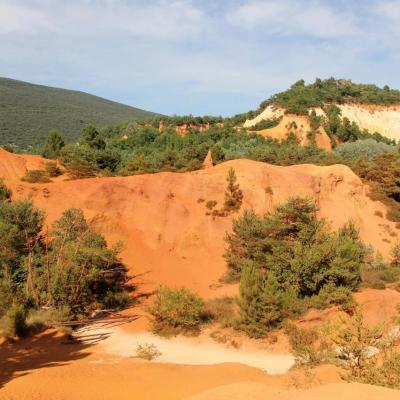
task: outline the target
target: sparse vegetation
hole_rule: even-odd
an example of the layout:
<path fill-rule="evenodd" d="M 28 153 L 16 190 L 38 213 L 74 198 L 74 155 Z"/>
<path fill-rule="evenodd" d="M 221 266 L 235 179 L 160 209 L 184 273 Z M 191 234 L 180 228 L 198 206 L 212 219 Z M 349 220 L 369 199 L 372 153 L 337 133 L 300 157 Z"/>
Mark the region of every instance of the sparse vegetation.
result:
<path fill-rule="evenodd" d="M 206 208 L 209 208 L 207 209 L 211 210 L 216 206 L 218 202 L 215 200 L 210 200 L 206 202 Z"/>
<path fill-rule="evenodd" d="M 145 343 L 137 346 L 136 351 L 136 356 L 143 359 L 150 361 L 161 356 L 162 354 L 159 350 L 156 345 L 149 343 Z"/>
<path fill-rule="evenodd" d="M 252 131 L 257 131 L 267 129 L 274 127 L 278 125 L 282 119 L 283 118 L 274 118 L 270 119 L 266 119 L 259 122 L 253 126 L 251 128 Z"/>
<path fill-rule="evenodd" d="M 47 171 L 45 170 L 38 169 L 34 170 L 27 170 L 25 174 L 21 179 L 23 181 L 30 183 L 47 183 L 51 182 Z"/>

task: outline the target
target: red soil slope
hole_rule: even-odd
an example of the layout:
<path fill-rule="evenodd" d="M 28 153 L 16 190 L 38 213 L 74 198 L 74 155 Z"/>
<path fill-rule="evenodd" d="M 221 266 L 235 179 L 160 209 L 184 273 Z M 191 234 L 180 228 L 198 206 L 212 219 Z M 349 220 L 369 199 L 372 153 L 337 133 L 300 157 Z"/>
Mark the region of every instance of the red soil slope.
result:
<path fill-rule="evenodd" d="M 217 280 L 225 273 L 226 265 L 222 256 L 225 248 L 224 235 L 231 229 L 232 217 L 223 218 L 206 216 L 205 201 L 217 199 L 219 208 L 223 203 L 227 172 L 232 166 L 236 171 L 244 195 L 243 209 L 252 206 L 259 214 L 271 210 L 290 196 L 312 196 L 320 207 L 320 215 L 330 220 L 333 228 L 337 228 L 351 218 L 359 225 L 363 241 L 371 244 L 386 256 L 398 236 L 394 224 L 379 216 L 378 210 L 385 215 L 385 208 L 381 203 L 371 201 L 367 196 L 368 189 L 350 169 L 341 165 L 322 167 L 311 165 L 302 165 L 283 167 L 247 160 L 230 161 L 208 169 L 189 173 L 161 173 L 128 177 L 96 178 L 73 181 L 66 181 L 62 177 L 50 184 L 30 184 L 19 181 L 27 168 L 37 168 L 45 162 L 41 157 L 10 154 L 0 149 L 0 173 L 14 192 L 14 198 L 31 197 L 37 206 L 46 210 L 49 226 L 66 209 L 72 207 L 82 208 L 86 215 L 111 243 L 122 239 L 125 245 L 122 256 L 133 274 L 141 274 L 141 279 L 147 290 L 161 285 L 185 285 L 208 297 L 224 294 L 235 288 L 221 287 Z"/>

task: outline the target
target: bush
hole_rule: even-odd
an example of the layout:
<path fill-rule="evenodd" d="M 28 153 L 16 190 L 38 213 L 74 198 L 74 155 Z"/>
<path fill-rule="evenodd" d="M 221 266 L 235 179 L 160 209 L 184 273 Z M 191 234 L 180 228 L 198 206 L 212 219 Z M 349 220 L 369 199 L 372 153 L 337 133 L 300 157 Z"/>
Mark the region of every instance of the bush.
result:
<path fill-rule="evenodd" d="M 12 195 L 12 191 L 4 184 L 4 181 L 1 177 L 0 180 L 0 201 L 6 201 L 10 200 Z"/>
<path fill-rule="evenodd" d="M 394 153 L 398 150 L 395 146 L 386 144 L 372 139 L 367 139 L 363 140 L 358 140 L 354 142 L 343 143 L 338 145 L 334 150 L 334 153 L 344 159 L 350 161 L 355 161 L 361 158 L 368 160 L 372 160 L 375 156 L 384 153 Z"/>
<path fill-rule="evenodd" d="M 217 201 L 215 200 L 210 200 L 206 202 L 206 207 L 210 210 L 211 210 L 217 205 Z"/>
<path fill-rule="evenodd" d="M 304 365 L 314 365 L 314 366 L 327 361 L 331 358 L 331 350 L 328 345 L 318 331 L 317 328 L 305 328 L 299 327 L 289 322 L 285 327 L 285 332 L 289 338 L 289 342 L 292 348 L 295 358 L 297 364 Z"/>
<path fill-rule="evenodd" d="M 400 389 L 400 352 L 392 350 L 386 351 L 383 356 L 381 362 L 376 363 L 376 360 L 374 359 L 366 363 L 366 365 L 360 376 L 352 377 L 350 378 L 364 383 L 386 387 L 394 389 Z"/>
<path fill-rule="evenodd" d="M 49 177 L 56 177 L 61 175 L 62 173 L 61 169 L 58 167 L 56 162 L 48 162 L 45 167 L 45 171 L 46 171 Z"/>
<path fill-rule="evenodd" d="M 218 298 L 207 301 L 205 308 L 205 314 L 213 321 L 219 323 L 223 327 L 233 327 L 235 324 L 235 299 L 230 297 L 226 297 L 222 298 Z"/>
<path fill-rule="evenodd" d="M 25 174 L 21 179 L 23 181 L 31 183 L 47 183 L 51 182 L 48 175 L 47 171 L 38 169 L 36 170 L 27 170 Z"/>
<path fill-rule="evenodd" d="M 362 271 L 361 269 L 362 285 L 364 287 L 378 289 L 385 289 L 387 284 L 392 284 L 398 282 L 400 279 L 400 269 L 398 265 L 394 263 L 395 259 L 394 257 L 391 264 L 386 263 L 381 255 L 379 253 L 375 255 L 371 255 L 371 260 L 363 266 Z"/>
<path fill-rule="evenodd" d="M 66 169 L 68 176 L 72 179 L 81 179 L 90 178 L 95 176 L 96 170 L 90 162 L 86 160 L 76 158 L 72 160 L 66 165 Z"/>
<path fill-rule="evenodd" d="M 165 287 L 161 287 L 158 291 L 152 304 L 147 309 L 151 316 L 152 329 L 155 333 L 167 335 L 182 332 L 184 333 L 197 332 L 201 324 L 206 320 L 205 303 L 200 297 L 185 288 L 181 288 L 177 289 Z"/>
<path fill-rule="evenodd" d="M 27 313 L 27 308 L 23 305 L 18 304 L 14 304 L 1 319 L 0 322 L 0 328 L 1 334 L 5 337 L 22 337 L 27 334 L 28 328 L 26 323 Z"/>
<path fill-rule="evenodd" d="M 275 118 L 275 117 L 271 119 L 266 119 L 259 122 L 250 128 L 251 130 L 256 131 L 267 129 L 274 127 L 278 125 L 282 119 L 282 117 L 278 118 Z"/>
<path fill-rule="evenodd" d="M 154 344 L 152 344 L 146 343 L 142 345 L 138 345 L 136 351 L 136 356 L 143 359 L 150 361 L 161 356 L 162 354 Z"/>
<path fill-rule="evenodd" d="M 102 301 L 103 306 L 107 309 L 121 310 L 125 308 L 131 303 L 132 303 L 132 299 L 127 291 L 119 291 L 115 292 L 111 291 L 108 291 L 105 295 Z"/>
<path fill-rule="evenodd" d="M 59 315 L 55 310 L 51 309 L 33 309 L 28 312 L 26 320 L 26 324 L 28 328 L 36 331 L 40 331 L 48 327 L 53 325 L 57 322 L 61 322 L 58 319 Z"/>

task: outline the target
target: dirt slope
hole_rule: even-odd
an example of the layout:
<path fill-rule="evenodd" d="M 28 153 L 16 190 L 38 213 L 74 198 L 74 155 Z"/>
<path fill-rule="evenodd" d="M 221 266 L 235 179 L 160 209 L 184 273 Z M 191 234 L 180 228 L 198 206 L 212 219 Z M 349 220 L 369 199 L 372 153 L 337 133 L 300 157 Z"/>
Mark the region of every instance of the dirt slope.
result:
<path fill-rule="evenodd" d="M 227 268 L 222 256 L 225 248 L 224 235 L 231 229 L 232 217 L 214 218 L 206 214 L 205 201 L 217 199 L 219 208 L 223 203 L 227 172 L 231 166 L 236 170 L 239 182 L 244 194 L 244 203 L 242 209 L 252 207 L 260 214 L 271 210 L 290 196 L 312 196 L 320 207 L 320 215 L 332 221 L 332 227 L 337 228 L 351 218 L 359 225 L 364 241 L 371 244 L 385 255 L 389 254 L 390 248 L 397 239 L 397 231 L 394 224 L 379 216 L 378 210 L 385 215 L 385 208 L 381 203 L 371 201 L 366 194 L 368 189 L 350 169 L 341 165 L 322 167 L 311 165 L 302 165 L 283 167 L 247 160 L 230 161 L 208 169 L 187 173 L 162 173 L 129 177 L 97 178 L 73 181 L 59 180 L 49 184 L 27 184 L 18 180 L 27 164 L 42 163 L 41 157 L 12 155 L 3 151 L 0 155 L 0 175 L 5 177 L 16 198 L 32 197 L 37 206 L 46 210 L 48 225 L 59 217 L 64 210 L 71 207 L 82 208 L 88 218 L 93 219 L 94 225 L 104 233 L 110 242 L 124 240 L 123 258 L 133 273 L 139 274 L 146 288 L 152 289 L 160 284 L 173 285 L 185 285 L 208 297 L 229 293 L 234 287 L 221 287 L 218 280 Z"/>
<path fill-rule="evenodd" d="M 244 128 L 248 128 L 251 133 L 251 127 L 262 121 L 262 120 L 276 118 L 282 118 L 280 122 L 277 126 L 259 131 L 252 131 L 262 136 L 280 140 L 286 139 L 288 131 L 288 127 L 291 123 L 295 123 L 297 127 L 296 129 L 291 128 L 290 130 L 295 133 L 299 140 L 301 145 L 305 145 L 309 143 L 307 135 L 311 130 L 309 119 L 305 116 L 302 116 L 284 113 L 284 109 L 268 106 L 265 110 L 253 119 L 244 121 Z M 320 127 L 315 139 L 317 146 L 326 150 L 331 150 L 332 148 L 330 140 L 324 129 Z"/>
<path fill-rule="evenodd" d="M 393 105 L 387 106 L 359 104 L 346 104 L 342 105 L 337 105 L 341 110 L 341 115 L 356 123 L 362 129 L 366 129 L 372 133 L 378 132 L 387 137 L 396 140 L 400 140 L 400 105 Z M 299 129 L 299 137 L 304 145 L 307 140 L 305 134 L 310 130 L 309 125 L 308 118 L 303 116 L 299 116 L 288 114 L 287 116 L 284 109 L 278 108 L 270 105 L 262 112 L 254 118 L 245 122 L 244 126 L 248 128 L 265 119 L 284 116 L 282 120 L 277 127 L 261 131 L 262 136 L 268 136 L 279 139 L 284 138 L 286 133 L 286 126 L 288 122 L 295 121 L 299 127 L 303 126 L 303 129 Z M 318 146 L 329 150 L 331 148 L 329 138 L 322 129 L 320 135 L 317 135 L 317 142 Z M 317 115 L 325 115 L 324 111 L 320 108 L 315 108 Z"/>
<path fill-rule="evenodd" d="M 0 147 L 0 177 L 2 177 L 8 181 L 14 182 L 19 180 L 25 173 L 29 169 L 38 169 L 43 168 L 48 160 L 44 160 L 42 157 L 33 155 L 22 155 L 10 153 L 6 151 Z"/>

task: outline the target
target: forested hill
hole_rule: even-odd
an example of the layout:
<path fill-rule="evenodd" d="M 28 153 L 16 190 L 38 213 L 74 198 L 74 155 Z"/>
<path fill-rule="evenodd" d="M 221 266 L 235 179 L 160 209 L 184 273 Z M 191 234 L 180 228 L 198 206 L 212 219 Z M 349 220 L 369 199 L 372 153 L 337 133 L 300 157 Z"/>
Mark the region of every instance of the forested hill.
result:
<path fill-rule="evenodd" d="M 292 85 L 288 90 L 275 94 L 261 104 L 259 109 L 264 109 L 267 105 L 272 104 L 285 109 L 290 113 L 307 115 L 311 108 L 323 106 L 327 104 L 336 104 L 355 103 L 364 104 L 387 105 L 400 104 L 400 91 L 390 88 L 386 85 L 382 88 L 372 84 L 358 84 L 346 79 L 336 79 L 332 78 L 324 80 L 317 78 L 314 83 L 306 85 L 304 80 L 300 80 Z"/>
<path fill-rule="evenodd" d="M 68 141 L 75 141 L 79 135 L 82 128 L 90 123 L 99 127 L 116 124 L 138 118 L 153 117 L 154 113 L 108 100 L 82 92 L 43 86 L 0 77 L 0 144 L 14 144 L 21 148 L 39 145 L 43 142 L 49 130 L 56 129 L 62 132 L 64 138 Z"/>

